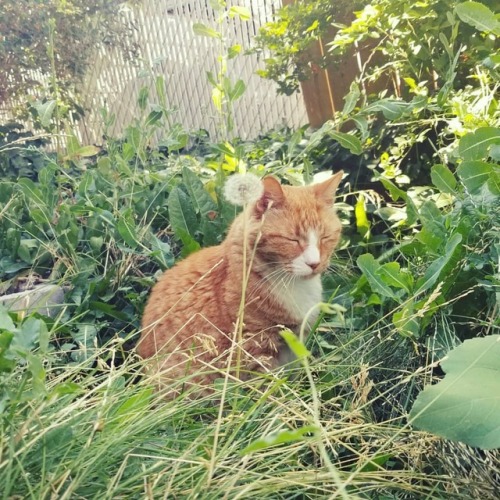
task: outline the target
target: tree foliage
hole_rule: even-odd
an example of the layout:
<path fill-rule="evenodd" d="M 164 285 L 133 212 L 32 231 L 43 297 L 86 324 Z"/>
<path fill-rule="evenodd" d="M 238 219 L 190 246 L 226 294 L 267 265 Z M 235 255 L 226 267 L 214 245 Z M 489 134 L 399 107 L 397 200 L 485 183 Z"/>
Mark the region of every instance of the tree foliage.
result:
<path fill-rule="evenodd" d="M 3 0 L 0 10 L 0 31 L 1 35 L 0 52 L 0 104 L 12 98 L 19 98 L 28 92 L 32 94 L 38 85 L 50 75 L 62 88 L 70 88 L 80 81 L 84 75 L 92 52 L 100 45 L 120 47 L 127 58 L 135 56 L 138 49 L 132 39 L 133 27 L 120 10 L 125 0 L 87 0 L 83 2 L 72 0 Z M 57 55 L 53 58 L 51 54 L 52 50 Z"/>

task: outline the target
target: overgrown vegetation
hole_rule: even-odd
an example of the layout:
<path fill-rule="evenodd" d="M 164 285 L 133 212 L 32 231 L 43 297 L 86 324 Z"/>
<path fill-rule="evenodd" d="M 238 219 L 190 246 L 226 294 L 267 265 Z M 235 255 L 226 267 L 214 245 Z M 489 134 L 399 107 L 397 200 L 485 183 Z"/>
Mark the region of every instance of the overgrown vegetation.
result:
<path fill-rule="evenodd" d="M 3 497 L 90 497 L 317 498 L 496 498 L 500 484 L 498 413 L 477 396 L 497 397 L 498 388 L 500 173 L 500 129 L 498 57 L 495 47 L 497 22 L 477 27 L 477 13 L 464 20 L 456 3 L 439 3 L 448 24 L 443 28 L 438 16 L 423 21 L 442 28 L 428 33 L 433 62 L 442 57 L 442 71 L 431 87 L 413 63 L 415 38 L 405 30 L 389 32 L 391 43 L 410 58 L 396 70 L 409 87 L 403 95 L 367 95 L 363 78 L 355 82 L 335 123 L 344 125 L 340 132 L 331 121 L 318 130 L 271 131 L 254 140 L 214 143 L 202 134 L 186 134 L 162 102 L 163 79 L 156 79 L 154 100 L 145 89 L 139 94 L 140 115 L 120 139 L 109 138 L 102 149 L 80 145 L 72 134 L 64 151 L 50 155 L 15 124 L 0 127 L 0 274 L 2 294 L 42 282 L 58 283 L 66 290 L 65 302 L 56 317 L 9 313 L 0 307 L 0 485 Z M 182 397 L 166 403 L 155 394 L 133 351 L 144 302 L 157 274 L 199 247 L 220 243 L 236 211 L 221 195 L 226 177 L 234 172 L 272 173 L 291 184 L 307 183 L 332 168 L 348 171 L 337 203 L 344 226 L 344 238 L 324 281 L 326 306 L 307 347 L 313 354 L 293 376 L 283 372 L 267 375 L 265 383 L 217 384 L 215 396 L 194 403 Z M 409 27 L 419 16 L 402 16 L 392 3 L 374 0 L 353 25 L 340 31 L 337 48 L 350 32 L 360 44 L 368 32 L 360 28 L 392 19 Z M 451 411 L 446 386 L 459 387 L 458 403 L 470 407 L 475 425 L 467 427 L 460 411 Z M 466 23 L 476 49 L 467 51 L 445 33 Z M 417 429 L 412 423 L 472 446 L 447 440 Z M 212 80 L 213 89 L 223 88 L 225 73 Z M 445 416 L 436 419 L 428 409 L 438 408 Z M 420 390 L 442 378 L 429 392 Z"/>

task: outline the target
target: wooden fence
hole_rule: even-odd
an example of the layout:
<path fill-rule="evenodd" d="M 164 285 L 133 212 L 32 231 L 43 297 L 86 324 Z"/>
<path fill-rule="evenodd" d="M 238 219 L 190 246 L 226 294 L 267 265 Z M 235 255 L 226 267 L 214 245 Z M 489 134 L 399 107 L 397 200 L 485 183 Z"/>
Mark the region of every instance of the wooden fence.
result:
<path fill-rule="evenodd" d="M 218 15 L 211 7 L 208 0 L 173 1 L 169 0 L 143 0 L 141 8 L 127 12 L 136 27 L 134 37 L 140 48 L 140 61 L 126 61 L 118 49 L 99 49 L 89 71 L 81 92 L 86 117 L 78 123 L 79 134 L 83 144 L 100 144 L 104 126 L 100 110 L 105 109 L 115 116 L 115 121 L 109 132 L 118 135 L 138 114 L 137 98 L 141 87 L 147 86 L 154 96 L 154 80 L 161 74 L 166 82 L 166 94 L 169 105 L 176 110 L 171 119 L 189 130 L 206 129 L 212 139 L 220 139 L 220 120 L 211 101 L 211 88 L 206 75 L 208 71 L 217 72 L 217 59 L 221 53 L 220 42 L 216 39 L 196 35 L 193 31 L 193 23 L 202 23 L 214 29 L 219 30 L 216 20 Z M 246 83 L 246 91 L 235 104 L 233 135 L 248 139 L 252 138 L 275 127 L 284 125 L 295 128 L 305 124 L 308 120 L 302 97 L 299 93 L 289 97 L 277 95 L 275 83 L 255 75 L 260 63 L 256 54 L 246 55 L 241 54 L 228 62 L 228 76 L 234 80 L 241 79 Z M 227 20 L 223 27 L 228 45 L 240 44 L 243 52 L 251 47 L 252 39 L 262 24 L 272 19 L 274 13 L 281 5 L 281 0 L 238 0 L 227 4 L 247 7 L 251 13 L 251 20 L 243 21 L 236 17 Z"/>

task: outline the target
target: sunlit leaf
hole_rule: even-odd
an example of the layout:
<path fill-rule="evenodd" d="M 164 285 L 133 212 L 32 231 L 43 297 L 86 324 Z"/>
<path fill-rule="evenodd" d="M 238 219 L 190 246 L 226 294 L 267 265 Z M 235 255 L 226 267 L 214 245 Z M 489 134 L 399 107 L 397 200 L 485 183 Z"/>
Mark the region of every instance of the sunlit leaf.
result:
<path fill-rule="evenodd" d="M 433 166 L 431 170 L 431 178 L 434 185 L 442 192 L 451 194 L 455 193 L 455 190 L 457 182 L 455 177 L 448 167 L 444 165 L 439 164 Z"/>
<path fill-rule="evenodd" d="M 221 34 L 217 31 L 212 28 L 201 23 L 194 23 L 193 26 L 193 30 L 196 35 L 219 39 L 221 38 Z"/>
<path fill-rule="evenodd" d="M 443 380 L 434 385 L 426 387 L 418 396 L 410 412 L 410 420 L 414 426 L 454 441 L 460 441 L 472 446 L 488 449 L 500 448 L 500 335 L 493 335 L 469 340 L 453 350 L 442 360 L 441 365 L 446 374 Z"/>
<path fill-rule="evenodd" d="M 307 438 L 306 434 L 315 434 L 318 429 L 314 425 L 310 425 L 294 430 L 284 430 L 259 439 L 251 443 L 239 453 L 243 455 L 265 449 L 274 446 L 303 440 Z"/>
<path fill-rule="evenodd" d="M 455 9 L 460 20 L 473 26 L 480 31 L 488 33 L 493 33 L 500 37 L 500 24 L 495 15 L 487 6 L 479 2 L 470 1 L 457 4 Z"/>

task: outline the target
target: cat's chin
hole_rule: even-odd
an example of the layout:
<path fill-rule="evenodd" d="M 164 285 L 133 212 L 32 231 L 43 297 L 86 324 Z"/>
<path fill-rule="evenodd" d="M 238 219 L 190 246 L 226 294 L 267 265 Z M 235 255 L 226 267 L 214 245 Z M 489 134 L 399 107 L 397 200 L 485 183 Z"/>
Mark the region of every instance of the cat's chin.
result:
<path fill-rule="evenodd" d="M 289 273 L 292 275 L 296 278 L 303 279 L 305 280 L 314 278 L 318 276 L 322 273 L 316 271 L 310 270 L 312 271 L 302 270 L 296 270 Z"/>

